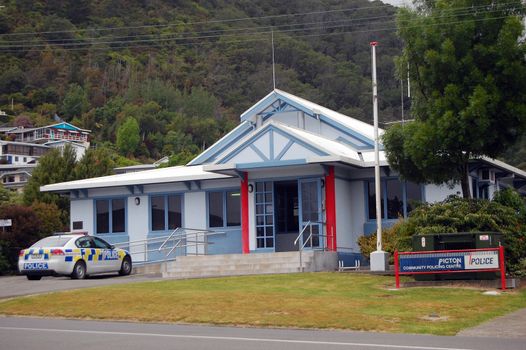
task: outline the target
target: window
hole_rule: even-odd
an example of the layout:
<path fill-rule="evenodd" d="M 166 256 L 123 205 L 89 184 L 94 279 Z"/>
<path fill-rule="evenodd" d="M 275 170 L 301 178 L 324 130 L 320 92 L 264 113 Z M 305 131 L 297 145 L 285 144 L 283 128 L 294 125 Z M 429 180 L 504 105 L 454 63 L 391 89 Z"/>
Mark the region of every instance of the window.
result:
<path fill-rule="evenodd" d="M 51 236 L 44 238 L 33 244 L 30 248 L 51 247 L 62 247 L 66 245 L 71 239 L 71 237 L 65 236 Z"/>
<path fill-rule="evenodd" d="M 376 219 L 376 211 L 375 182 L 373 181 L 369 181 L 367 182 L 368 192 L 368 218 L 371 220 Z M 382 217 L 384 217 L 385 216 L 383 203 L 384 199 L 383 191 L 381 191 L 381 207 Z"/>
<path fill-rule="evenodd" d="M 109 233 L 122 233 L 126 231 L 125 199 L 110 199 L 106 200 L 96 200 L 96 233 L 100 234 Z"/>
<path fill-rule="evenodd" d="M 208 200 L 209 226 L 210 228 L 217 227 L 237 227 L 241 225 L 241 208 L 240 193 L 239 189 L 234 191 L 210 192 L 208 194 Z"/>
<path fill-rule="evenodd" d="M 99 238 L 95 237 L 93 237 L 93 241 L 96 248 L 101 249 L 112 249 L 111 245 L 109 244 L 103 240 Z"/>
<path fill-rule="evenodd" d="M 396 179 L 381 180 L 381 203 L 382 219 L 396 220 L 400 217 L 404 217 L 416 207 L 423 200 L 422 196 L 421 185 L 409 182 L 404 182 Z M 366 181 L 367 201 L 367 212 L 369 220 L 376 220 L 376 210 L 375 185 L 374 181 Z"/>
<path fill-rule="evenodd" d="M 178 194 L 172 195 L 158 195 L 150 197 L 151 227 L 151 231 L 162 231 L 173 230 L 182 226 L 182 195 Z"/>
<path fill-rule="evenodd" d="M 422 202 L 422 190 L 420 185 L 410 182 L 406 182 L 406 197 L 407 213 L 411 212 L 412 210 L 416 208 L 416 206 Z"/>
<path fill-rule="evenodd" d="M 388 219 L 397 219 L 404 216 L 403 204 L 402 183 L 398 180 L 386 180 L 386 184 L 387 216 Z"/>
<path fill-rule="evenodd" d="M 95 248 L 95 246 L 91 238 L 89 237 L 80 237 L 75 243 L 78 248 Z"/>

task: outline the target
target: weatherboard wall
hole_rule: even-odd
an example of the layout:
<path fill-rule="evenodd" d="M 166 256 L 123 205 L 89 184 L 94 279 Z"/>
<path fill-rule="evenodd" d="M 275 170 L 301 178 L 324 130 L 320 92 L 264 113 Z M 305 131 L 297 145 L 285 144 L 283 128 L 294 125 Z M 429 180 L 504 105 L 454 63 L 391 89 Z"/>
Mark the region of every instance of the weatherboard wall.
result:
<path fill-rule="evenodd" d="M 359 231 L 358 232 L 353 229 L 353 220 L 355 219 L 352 214 L 353 200 L 354 200 L 352 182 L 342 179 L 336 179 L 335 182 L 336 204 L 336 234 L 338 251 L 344 253 L 355 253 L 359 252 L 356 242 Z"/>
<path fill-rule="evenodd" d="M 148 215 L 149 217 L 149 203 L 147 195 L 134 196 L 136 195 L 127 197 L 127 202 L 128 214 L 127 219 L 128 221 L 127 226 L 127 230 L 130 242 L 143 240 L 147 239 L 149 228 L 148 226 L 149 222 Z M 133 261 L 144 261 L 144 254 L 139 253 L 144 250 L 142 245 L 131 245 L 129 248 Z M 139 198 L 140 203 L 137 205 L 134 198 Z"/>
<path fill-rule="evenodd" d="M 92 199 L 79 199 L 75 200 L 71 200 L 70 205 L 71 210 L 70 219 L 71 222 L 69 226 L 73 228 L 73 222 L 77 222 L 81 221 L 83 223 L 81 231 L 86 231 L 90 234 L 94 234 L 94 208 Z"/>

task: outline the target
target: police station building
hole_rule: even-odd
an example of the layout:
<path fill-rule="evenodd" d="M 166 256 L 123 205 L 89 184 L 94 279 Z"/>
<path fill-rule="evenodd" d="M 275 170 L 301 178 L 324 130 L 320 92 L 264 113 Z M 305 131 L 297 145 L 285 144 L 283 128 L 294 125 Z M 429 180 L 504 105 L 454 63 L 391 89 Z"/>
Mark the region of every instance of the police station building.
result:
<path fill-rule="evenodd" d="M 302 244 L 306 249 L 336 252 L 339 259 L 350 261 L 361 256 L 357 241 L 361 235 L 375 233 L 374 152 L 373 126 L 280 90 L 275 89 L 242 114 L 238 126 L 186 165 L 95 178 L 42 186 L 41 191 L 68 194 L 71 199 L 71 228 L 102 237 L 110 242 L 133 242 L 168 236 L 177 228 L 221 233 L 207 236 L 206 255 L 267 253 L 270 260 L 278 252 L 297 251 Z M 389 226 L 401 217 L 406 217 L 416 203 L 441 201 L 451 194 L 461 194 L 460 186 L 422 185 L 404 181 L 389 166 L 382 151 L 380 152 L 383 224 Z M 470 171 L 472 195 L 476 198 L 491 198 L 496 189 L 508 187 L 521 190 L 526 183 L 526 173 L 500 161 L 485 158 L 473 160 Z M 151 255 L 135 253 L 134 261 L 149 260 Z M 189 253 L 181 248 L 178 254 Z"/>

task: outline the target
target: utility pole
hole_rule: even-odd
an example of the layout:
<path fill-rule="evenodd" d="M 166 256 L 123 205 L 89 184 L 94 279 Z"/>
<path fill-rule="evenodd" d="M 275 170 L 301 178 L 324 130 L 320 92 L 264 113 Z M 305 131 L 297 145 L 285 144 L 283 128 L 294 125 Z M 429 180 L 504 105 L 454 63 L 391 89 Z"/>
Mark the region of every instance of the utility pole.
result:
<path fill-rule="evenodd" d="M 377 238 L 377 250 L 370 255 L 370 271 L 384 271 L 388 270 L 388 254 L 382 250 L 382 227 L 381 194 L 380 162 L 379 159 L 379 139 L 378 116 L 378 101 L 377 86 L 376 63 L 376 47 L 379 43 L 374 41 L 370 43 L 372 54 L 372 80 L 373 102 L 374 134 L 375 171 L 375 188 L 376 210 Z"/>

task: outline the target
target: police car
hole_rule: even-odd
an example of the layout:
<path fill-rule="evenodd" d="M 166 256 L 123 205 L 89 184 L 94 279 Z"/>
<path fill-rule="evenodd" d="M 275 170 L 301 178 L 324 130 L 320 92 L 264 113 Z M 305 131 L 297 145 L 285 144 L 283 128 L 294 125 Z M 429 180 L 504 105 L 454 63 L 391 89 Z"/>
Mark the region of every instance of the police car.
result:
<path fill-rule="evenodd" d="M 20 251 L 18 266 L 20 273 L 27 276 L 28 280 L 39 280 L 44 276 L 68 275 L 73 279 L 84 279 L 87 275 L 111 272 L 117 272 L 121 275 L 129 275 L 132 270 L 132 260 L 128 252 L 122 249 L 116 248 L 100 238 L 77 233 L 58 234 L 44 238 L 34 244 L 29 248 Z"/>

